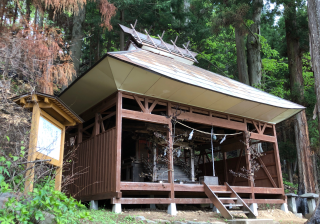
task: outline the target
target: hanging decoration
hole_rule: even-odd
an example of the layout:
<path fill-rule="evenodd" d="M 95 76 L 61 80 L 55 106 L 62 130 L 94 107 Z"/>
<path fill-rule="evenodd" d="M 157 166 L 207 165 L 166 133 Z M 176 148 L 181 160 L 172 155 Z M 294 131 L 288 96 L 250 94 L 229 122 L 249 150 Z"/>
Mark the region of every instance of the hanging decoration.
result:
<path fill-rule="evenodd" d="M 193 128 L 184 124 L 183 123 L 176 120 L 175 122 L 181 124 L 181 125 L 190 129 L 192 129 L 192 132 L 190 134 L 191 134 L 192 133 L 192 136 L 194 131 L 196 131 L 200 133 L 211 135 L 211 133 L 203 131 L 196 129 Z M 227 134 L 216 134 L 216 133 L 212 136 L 215 136 L 215 137 L 213 137 L 213 140 L 216 140 L 216 137 L 217 136 L 221 135 L 222 136 L 230 136 L 235 135 L 242 134 L 242 132 L 237 132 L 239 133 Z M 190 135 L 189 136 L 190 139 Z"/>
<path fill-rule="evenodd" d="M 213 141 L 213 136 L 215 136 L 213 133 L 213 127 L 212 125 L 211 134 L 211 142 L 212 156 L 212 164 L 213 172 L 213 176 L 215 176 L 214 159 L 213 144 L 213 143 L 212 139 Z"/>
<path fill-rule="evenodd" d="M 226 139 L 226 135 L 225 135 L 220 142 L 221 145 Z"/>
<path fill-rule="evenodd" d="M 189 135 L 188 141 L 189 140 L 191 140 L 193 136 L 194 130 L 192 130 Z"/>

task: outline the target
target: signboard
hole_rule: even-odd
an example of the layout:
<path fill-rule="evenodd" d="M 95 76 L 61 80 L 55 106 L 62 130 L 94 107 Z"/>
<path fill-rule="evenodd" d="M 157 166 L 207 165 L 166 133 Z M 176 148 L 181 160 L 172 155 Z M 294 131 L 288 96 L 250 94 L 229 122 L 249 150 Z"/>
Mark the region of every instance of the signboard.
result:
<path fill-rule="evenodd" d="M 46 119 L 42 116 L 40 116 L 38 133 L 37 142 L 37 146 L 36 151 L 44 155 L 57 160 L 59 161 L 60 159 L 60 151 L 61 141 L 62 129 L 58 127 Z"/>

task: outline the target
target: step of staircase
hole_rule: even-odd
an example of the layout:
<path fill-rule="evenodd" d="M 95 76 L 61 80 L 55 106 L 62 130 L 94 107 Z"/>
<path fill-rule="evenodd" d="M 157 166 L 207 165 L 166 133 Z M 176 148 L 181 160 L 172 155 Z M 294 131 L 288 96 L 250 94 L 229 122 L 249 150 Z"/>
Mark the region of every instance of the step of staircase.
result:
<path fill-rule="evenodd" d="M 215 194 L 230 194 L 233 192 L 229 191 L 214 191 Z"/>
<path fill-rule="evenodd" d="M 224 204 L 224 206 L 226 206 L 231 207 L 229 206 L 236 207 L 243 207 L 243 204 L 234 204 L 230 203 L 232 204 L 228 203 L 230 204 Z"/>
<path fill-rule="evenodd" d="M 227 190 L 228 191 L 219 191 L 213 192 L 206 182 L 204 182 L 204 191 L 213 204 L 219 211 L 221 215 L 225 218 L 230 220 L 234 219 L 233 214 L 242 213 L 247 214 L 245 215 L 249 218 L 257 218 L 250 208 L 234 190 L 228 183 L 225 183 Z M 232 197 L 228 197 L 222 196 L 223 197 L 216 196 L 219 194 L 223 194 L 221 195 L 228 194 L 229 192 L 230 196 L 232 193 Z M 232 208 L 235 207 L 243 207 L 241 208 L 244 209 L 239 211 L 239 208 L 235 209 Z M 234 203 L 236 199 L 237 203 Z"/>
<path fill-rule="evenodd" d="M 233 198 L 223 197 L 218 197 L 220 201 L 221 200 L 237 200 L 237 198 Z"/>
<path fill-rule="evenodd" d="M 242 213 L 248 214 L 251 212 L 247 211 L 231 211 L 229 212 L 233 214 Z"/>

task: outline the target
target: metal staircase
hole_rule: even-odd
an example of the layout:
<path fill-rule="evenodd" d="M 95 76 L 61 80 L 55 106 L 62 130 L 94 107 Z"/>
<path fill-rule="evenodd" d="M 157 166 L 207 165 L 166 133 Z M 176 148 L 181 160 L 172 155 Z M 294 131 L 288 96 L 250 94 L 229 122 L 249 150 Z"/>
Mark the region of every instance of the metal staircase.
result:
<path fill-rule="evenodd" d="M 227 219 L 234 219 L 233 214 L 242 213 L 243 213 L 249 218 L 253 218 L 255 220 L 256 216 L 249 207 L 241 198 L 231 187 L 228 183 L 225 183 L 227 187 L 227 191 L 212 191 L 208 185 L 204 181 L 204 189 L 205 193 L 211 201 L 215 207 L 219 210 L 222 216 Z"/>

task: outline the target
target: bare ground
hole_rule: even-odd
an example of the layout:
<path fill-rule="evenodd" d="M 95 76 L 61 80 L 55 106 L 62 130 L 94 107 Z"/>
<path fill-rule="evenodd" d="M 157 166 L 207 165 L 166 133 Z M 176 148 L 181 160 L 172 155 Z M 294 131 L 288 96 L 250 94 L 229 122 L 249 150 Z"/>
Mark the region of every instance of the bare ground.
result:
<path fill-rule="evenodd" d="M 128 209 L 123 211 L 123 213 L 119 216 L 143 216 L 147 219 L 156 221 L 163 220 L 167 220 L 171 222 L 174 221 L 188 221 L 207 222 L 211 223 L 216 222 L 226 223 L 224 218 L 218 214 L 210 211 L 211 210 L 190 210 L 178 211 L 177 216 L 172 216 L 167 214 L 165 210 L 136 209 Z M 308 219 L 301 219 L 296 216 L 290 212 L 286 213 L 279 209 L 269 209 L 265 210 L 258 210 L 259 215 L 257 219 L 272 219 L 282 224 L 290 224 L 297 223 L 301 224 L 306 222 Z M 243 215 L 239 214 L 236 218 L 243 218 L 245 217 L 244 213 Z"/>

